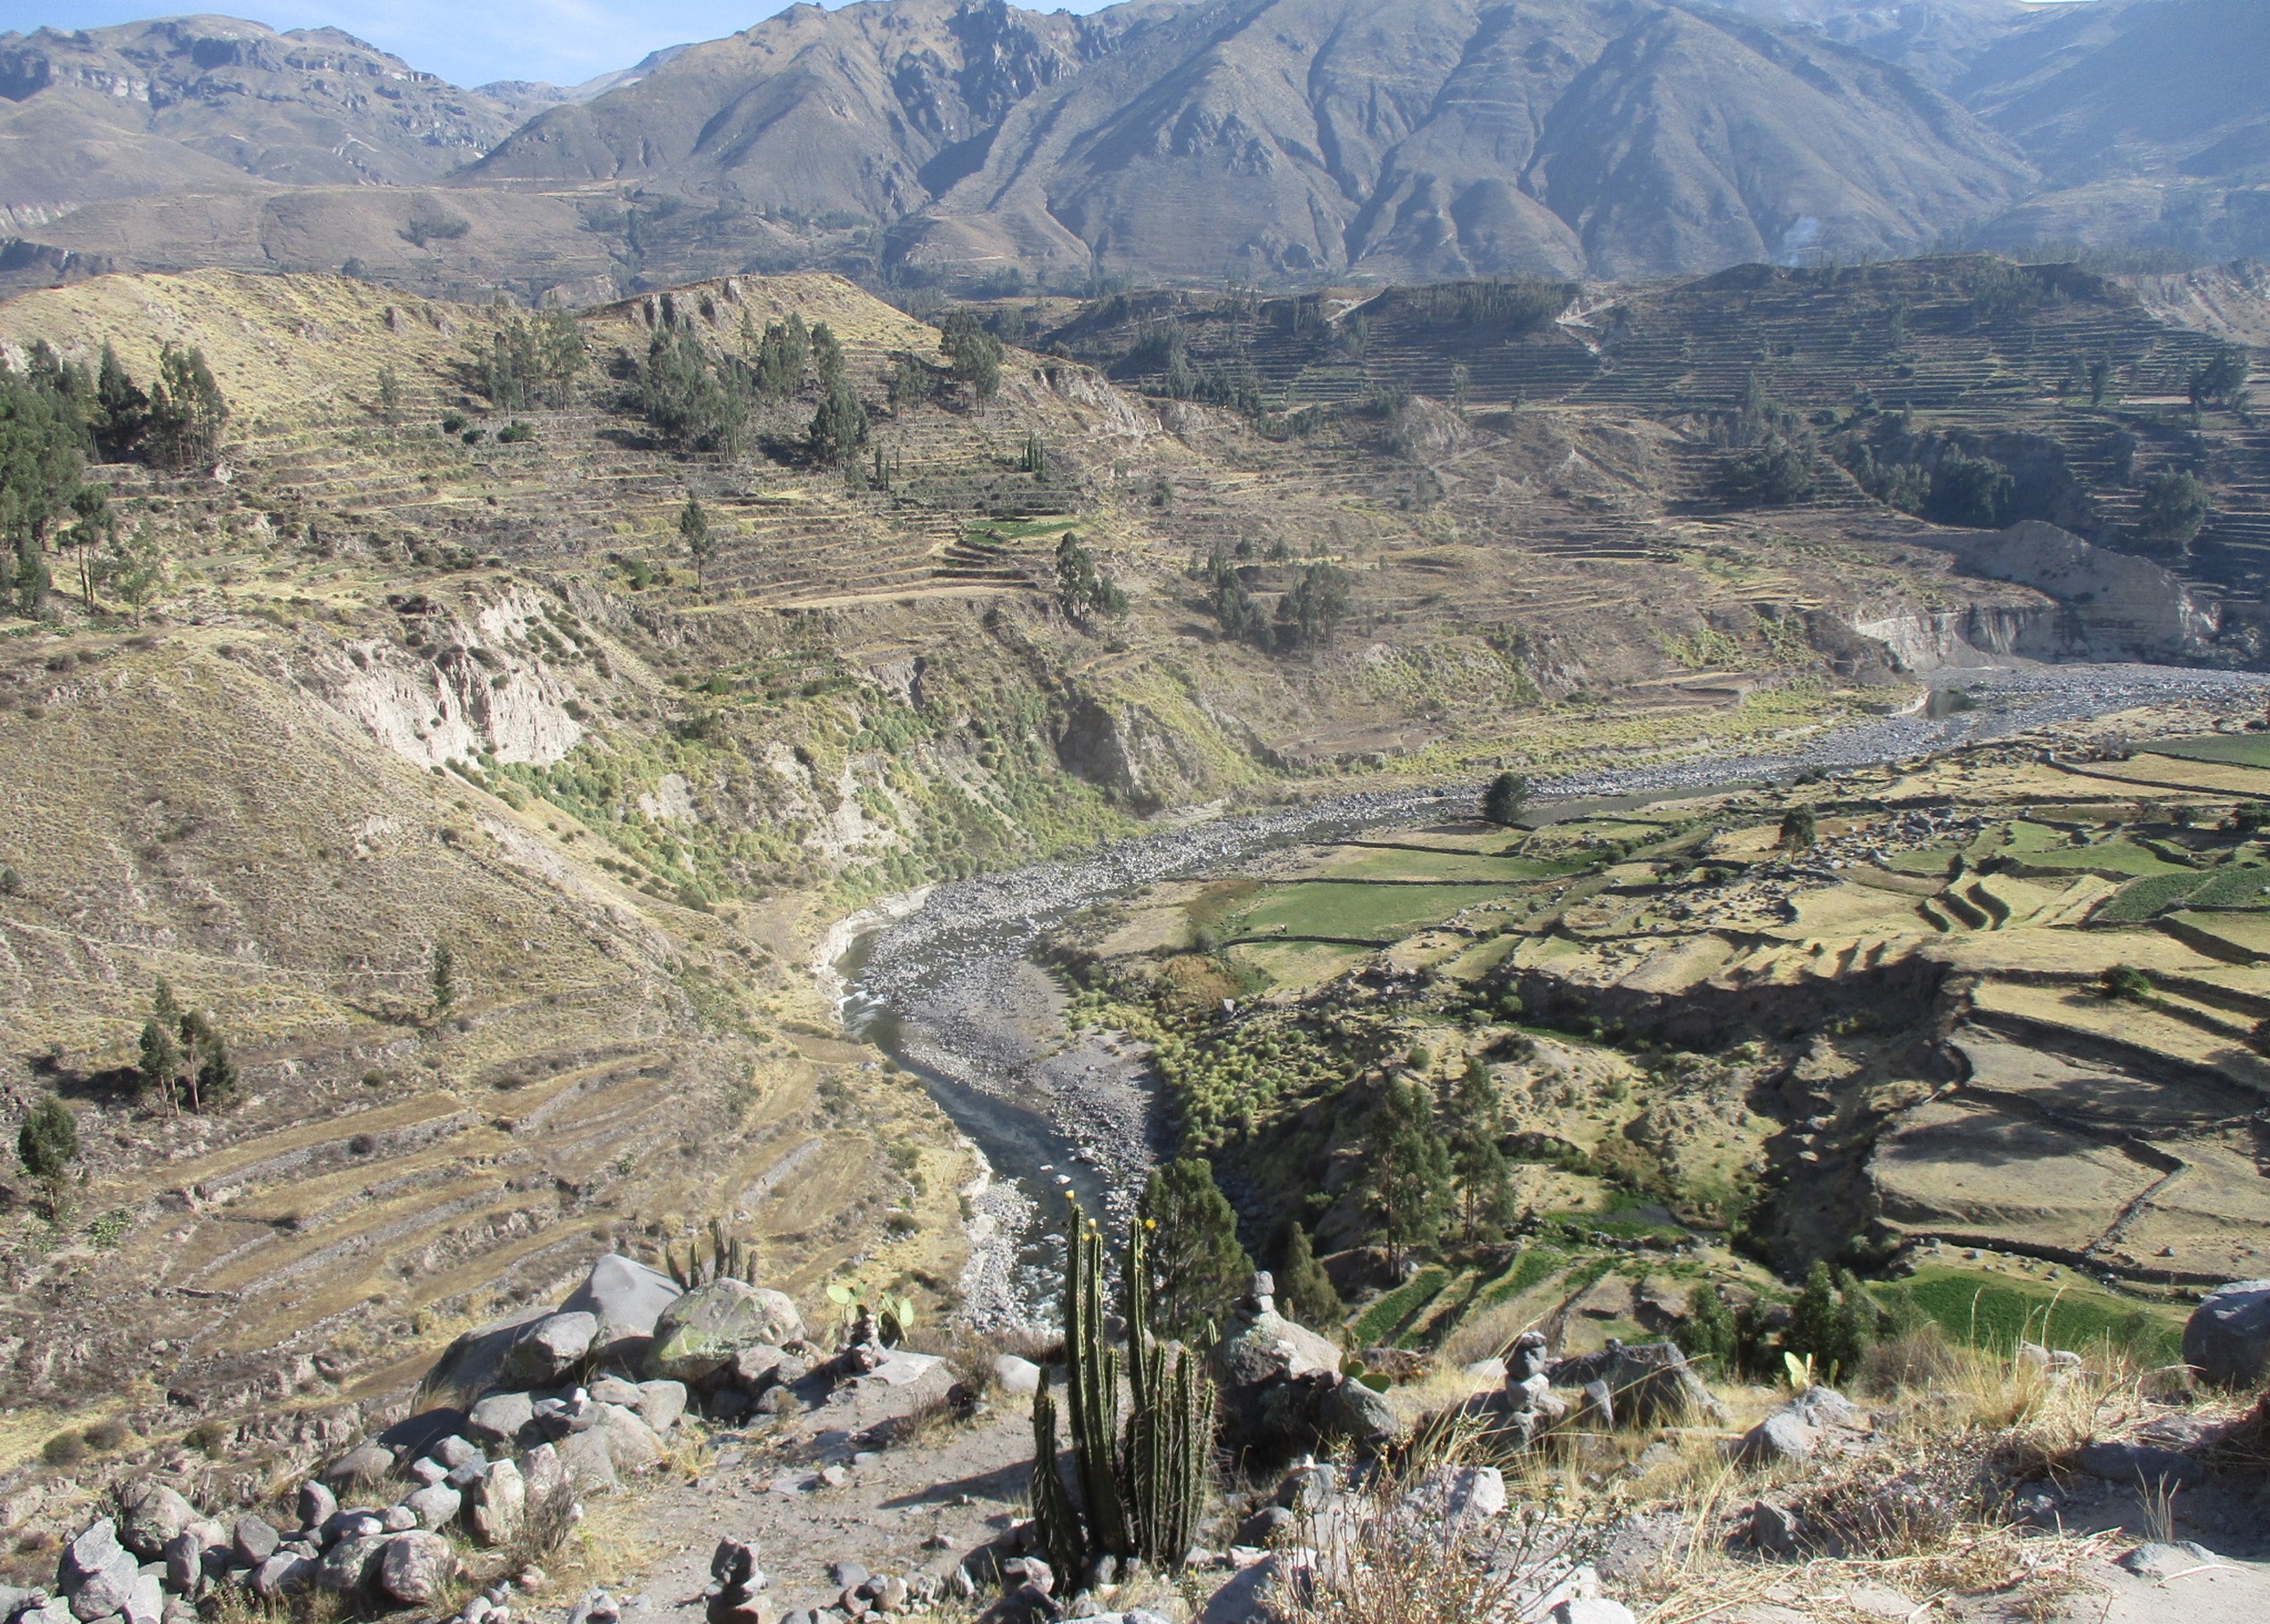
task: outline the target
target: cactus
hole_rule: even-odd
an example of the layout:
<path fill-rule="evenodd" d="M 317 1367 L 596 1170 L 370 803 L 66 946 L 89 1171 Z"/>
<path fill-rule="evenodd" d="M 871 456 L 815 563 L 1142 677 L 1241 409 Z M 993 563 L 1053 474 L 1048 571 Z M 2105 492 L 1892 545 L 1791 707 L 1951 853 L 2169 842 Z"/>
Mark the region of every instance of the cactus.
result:
<path fill-rule="evenodd" d="M 1034 1508 L 1041 1538 L 1052 1560 L 1076 1573 L 1098 1556 L 1139 1556 L 1161 1567 L 1177 1568 L 1190 1547 L 1204 1499 L 1213 1427 L 1213 1391 L 1195 1355 L 1158 1340 L 1150 1326 L 1144 1238 L 1139 1226 L 1131 1236 L 1122 1276 L 1132 1407 L 1122 1424 L 1119 1396 L 1121 1354 L 1106 1342 L 1103 1251 L 1101 1234 L 1068 1195 L 1069 1244 L 1065 1291 L 1068 1423 L 1080 1501 L 1074 1505 L 1056 1466 L 1056 1406 L 1045 1385 L 1035 1398 Z"/>
<path fill-rule="evenodd" d="M 737 1279 L 752 1285 L 757 1283 L 758 1256 L 755 1243 L 728 1232 L 722 1219 L 713 1218 L 709 1221 L 710 1248 L 705 1256 L 698 1237 L 689 1241 L 683 1255 L 666 1245 L 663 1250 L 664 1268 L 682 1290 L 689 1291 L 723 1277 Z"/>

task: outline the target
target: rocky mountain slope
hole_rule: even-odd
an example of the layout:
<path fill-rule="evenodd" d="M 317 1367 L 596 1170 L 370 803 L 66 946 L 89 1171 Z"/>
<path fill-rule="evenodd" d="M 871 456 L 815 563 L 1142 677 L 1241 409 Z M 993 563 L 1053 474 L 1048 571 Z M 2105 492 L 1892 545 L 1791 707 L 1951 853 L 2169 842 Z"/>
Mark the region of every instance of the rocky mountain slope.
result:
<path fill-rule="evenodd" d="M 2269 117 L 2247 47 L 2259 20 L 2243 0 L 2121 0 L 2033 10 L 1982 0 L 1890 7 L 1852 0 L 1763 0 L 1740 4 L 1564 0 L 1510 11 L 1466 0 L 1136 0 L 1082 17 L 955 0 L 879 0 L 832 11 L 797 6 L 733 37 L 674 50 L 576 88 L 505 85 L 461 93 L 333 31 L 285 35 L 213 17 L 5 38 L 0 179 L 13 286 L 131 265 L 339 266 L 457 296 L 503 283 L 562 288 L 576 300 L 724 273 L 825 265 L 870 276 L 980 280 L 1011 271 L 1080 287 L 1098 274 L 1136 281 L 1298 282 L 1535 273 L 1616 278 L 1911 253 L 1944 241 L 2127 243 L 2205 255 L 2265 250 L 2259 126 Z M 447 173 L 448 194 L 403 193 Z"/>

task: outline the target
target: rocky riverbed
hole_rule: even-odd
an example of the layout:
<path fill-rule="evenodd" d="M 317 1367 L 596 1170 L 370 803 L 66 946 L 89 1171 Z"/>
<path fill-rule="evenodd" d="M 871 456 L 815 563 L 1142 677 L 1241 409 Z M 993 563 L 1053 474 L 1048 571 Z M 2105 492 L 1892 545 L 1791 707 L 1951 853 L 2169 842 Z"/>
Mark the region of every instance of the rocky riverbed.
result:
<path fill-rule="evenodd" d="M 973 1260 L 961 1285 L 973 1318 L 984 1325 L 1044 1318 L 1056 1214 L 1067 1187 L 1097 1210 L 1124 1215 L 1167 1135 L 1142 1049 L 1103 1033 L 1068 1038 L 1062 1023 L 1063 993 L 1031 958 L 1043 935 L 1083 907 L 1166 880 L 1250 861 L 1271 847 L 1331 837 L 1472 805 L 1480 784 L 1464 781 L 1330 797 L 1177 827 L 1110 845 L 1092 854 L 930 887 L 916 908 L 882 904 L 830 934 L 846 1022 L 921 1072 L 994 1171 L 974 1197 Z M 1693 755 L 1538 780 L 1535 794 L 1543 799 L 1670 793 L 1873 765 L 2151 706 L 2189 702 L 2251 711 L 2270 696 L 2270 675 L 2135 665 L 2030 666 L 1940 673 L 1932 691 L 1963 690 L 1972 709 L 1930 705 L 1792 739 L 1785 750 Z"/>

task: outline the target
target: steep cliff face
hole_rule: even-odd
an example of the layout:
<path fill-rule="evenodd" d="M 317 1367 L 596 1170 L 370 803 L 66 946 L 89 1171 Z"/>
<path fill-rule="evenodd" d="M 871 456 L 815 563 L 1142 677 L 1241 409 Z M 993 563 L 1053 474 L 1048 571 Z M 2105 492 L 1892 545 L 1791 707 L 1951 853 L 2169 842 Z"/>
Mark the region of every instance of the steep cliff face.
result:
<path fill-rule="evenodd" d="M 1987 665 L 2001 659 L 2178 659 L 2194 657 L 2217 634 L 2219 607 L 2154 562 L 2094 545 L 2051 524 L 2027 520 L 2001 532 L 1951 532 L 1915 538 L 1951 552 L 1962 574 L 2030 589 L 2051 601 L 1976 603 L 1958 608 L 1926 609 L 1903 604 L 1866 608 L 1853 617 L 1854 631 L 1883 642 L 1903 666 L 1915 672 Z"/>

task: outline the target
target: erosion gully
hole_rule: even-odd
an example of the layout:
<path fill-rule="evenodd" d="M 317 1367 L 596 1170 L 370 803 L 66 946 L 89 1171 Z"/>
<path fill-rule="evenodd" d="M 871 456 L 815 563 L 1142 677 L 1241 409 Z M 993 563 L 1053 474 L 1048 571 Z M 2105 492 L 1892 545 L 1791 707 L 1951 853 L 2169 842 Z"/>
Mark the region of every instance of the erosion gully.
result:
<path fill-rule="evenodd" d="M 981 1156 L 984 1171 L 969 1192 L 972 1260 L 960 1283 L 968 1316 L 982 1326 L 1052 1321 L 1065 1192 L 1072 1192 L 1091 1215 L 1125 1216 L 1154 1158 L 1171 1152 L 1171 1130 L 1147 1065 L 1098 1037 L 1068 1044 L 1034 951 L 1046 935 L 1079 910 L 1170 880 L 1230 869 L 1275 847 L 1334 842 L 1369 828 L 1468 813 L 1481 786 L 1464 781 L 1337 796 L 1172 827 L 1105 845 L 1091 854 L 946 884 L 861 917 L 836 963 L 843 1025 L 911 1069 Z M 1929 691 L 1913 708 L 1796 740 L 1784 751 L 1711 755 L 1538 781 L 1536 799 L 1564 803 L 1634 797 L 1646 800 L 1906 759 L 2157 703 L 2258 701 L 2270 687 L 2270 674 L 2134 665 L 2087 665 L 1934 673 Z"/>

